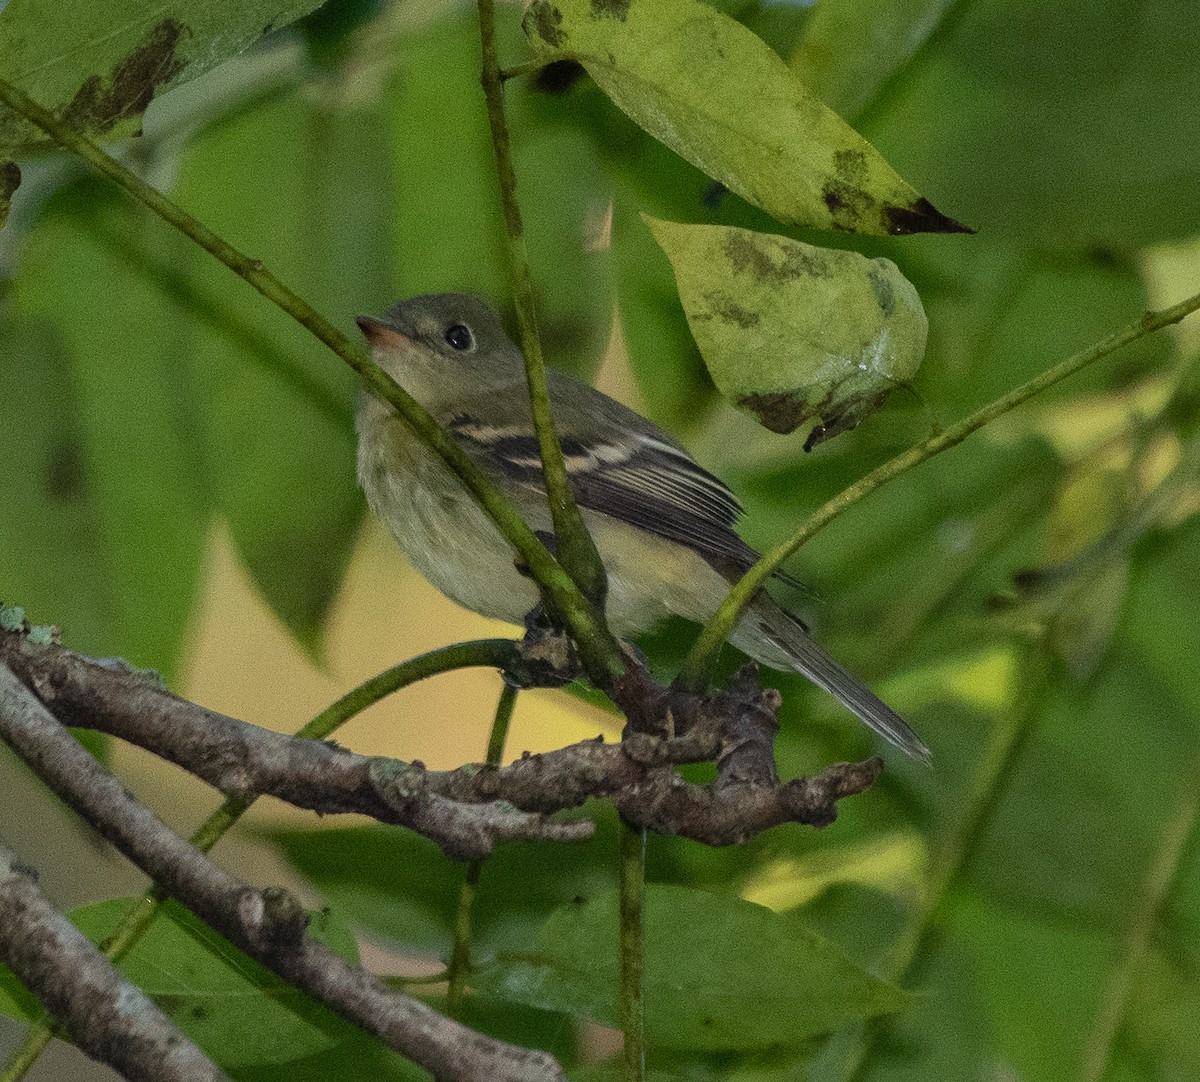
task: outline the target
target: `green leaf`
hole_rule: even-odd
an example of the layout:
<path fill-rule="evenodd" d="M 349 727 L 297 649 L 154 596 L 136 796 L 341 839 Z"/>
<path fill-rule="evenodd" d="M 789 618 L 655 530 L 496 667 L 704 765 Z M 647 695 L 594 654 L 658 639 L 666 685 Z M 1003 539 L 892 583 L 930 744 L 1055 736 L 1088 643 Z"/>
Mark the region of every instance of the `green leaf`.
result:
<path fill-rule="evenodd" d="M 938 942 L 929 950 L 921 965 L 921 986 L 914 990 L 913 1004 L 889 1022 L 868 1059 L 854 1075 L 868 1082 L 928 1082 L 935 1079 L 981 1079 L 990 1077 L 990 1035 L 973 964 L 957 944 Z M 848 1077 L 844 1055 L 849 1047 L 852 1060 L 858 1043 L 863 1039 L 862 1027 L 853 1027 L 834 1034 L 803 1076 L 809 1082 L 830 1082 Z"/>
<path fill-rule="evenodd" d="M 1080 349 L 1090 346 L 1121 326 L 1139 318 L 1149 304 L 1145 284 L 1133 261 L 1098 253 L 1044 257 L 1030 251 L 1023 266 L 985 317 L 992 320 L 973 345 L 969 371 L 960 373 L 957 387 L 946 388 L 954 395 L 938 394 L 938 401 L 975 409 Z M 1169 336 L 1155 335 L 1135 341 L 1113 358 L 1073 377 L 1068 386 L 1051 393 L 1047 400 L 1099 389 L 1117 391 L 1169 359 L 1173 348 Z M 943 309 L 943 335 L 953 335 L 956 329 Z M 934 396 L 940 387 L 919 377 L 918 384 Z M 922 374 L 941 377 L 943 371 L 935 369 Z M 919 289 L 923 284 L 913 275 Z"/>
<path fill-rule="evenodd" d="M 270 606 L 301 643 L 313 649 L 336 592 L 364 509 L 354 474 L 353 402 L 358 385 L 349 370 L 310 334 L 193 245 L 182 245 L 173 261 L 159 268 L 159 279 L 181 313 L 176 347 L 195 384 L 194 410 L 209 497 L 228 522 L 236 547 Z M 374 104 L 329 108 L 296 95 L 241 114 L 204 132 L 185 152 L 174 196 L 207 224 L 243 250 L 251 252 L 341 328 L 356 336 L 353 315 L 385 306 L 391 284 L 389 209 L 390 160 L 374 136 L 384 117 Z"/>
<path fill-rule="evenodd" d="M 756 416 L 770 430 L 787 434 L 809 420 L 818 422 L 805 446 L 810 447 L 855 425 L 880 404 L 896 384 L 910 379 L 919 366 L 925 348 L 927 321 L 917 292 L 888 258 L 869 259 L 857 253 L 816 247 L 784 237 L 724 226 L 686 225 L 645 218 L 672 264 L 688 321 L 719 391 L 731 402 Z"/>
<path fill-rule="evenodd" d="M 0 399 L 5 413 L 0 428 L 0 508 L 0 600 L 24 606 L 32 623 L 64 623 L 71 647 L 95 655 L 115 652 L 119 644 L 109 625 L 112 600 L 108 578 L 97 574 L 97 560 L 104 547 L 100 531 L 103 510 L 97 505 L 95 488 L 85 469 L 83 414 L 66 346 L 45 321 L 9 314 L 0 316 L 0 339 L 6 362 L 0 366 Z"/>
<path fill-rule="evenodd" d="M 568 1016 L 560 1012 L 538 1010 L 523 1004 L 470 994 L 464 999 L 460 1021 L 471 1028 L 511 1044 L 548 1051 L 565 1068 L 577 1058 L 579 1044 L 586 1042 L 586 1037 Z M 429 1005 L 444 1013 L 446 1009 L 445 995 L 428 996 Z"/>
<path fill-rule="evenodd" d="M 344 1040 L 320 1052 L 285 1062 L 242 1066 L 236 1071 L 236 1082 L 375 1082 L 429 1082 L 431 1076 L 425 1071 L 367 1034 L 347 1026 Z"/>
<path fill-rule="evenodd" d="M 864 134 L 904 175 L 937 192 L 980 232 L 1060 248 L 1102 246 L 1127 251 L 1166 239 L 1192 236 L 1200 226 L 1200 203 L 1192 197 L 1200 184 L 1200 114 L 1191 105 L 1200 95 L 1200 6 L 1172 0 L 1148 0 L 1132 9 L 1127 0 L 982 0 L 960 5 L 879 96 L 860 123 Z M 864 38 L 874 29 L 874 4 L 860 24 Z"/>
<path fill-rule="evenodd" d="M 1138 549 L 1134 582 L 1131 587 L 1129 603 L 1122 617 L 1122 634 L 1137 652 L 1141 660 L 1169 690 L 1189 717 L 1200 724 L 1200 688 L 1197 684 L 1194 653 L 1196 617 L 1200 609 L 1200 584 L 1195 573 L 1200 562 L 1200 518 L 1194 515 L 1164 541 L 1149 540 Z"/>
<path fill-rule="evenodd" d="M 785 64 L 761 39 L 735 21 L 697 0 L 664 0 L 633 5 L 626 0 L 535 0 L 524 17 L 525 32 L 536 49 L 548 60 L 569 59 L 581 62 L 610 99 L 644 129 L 725 186 L 784 222 L 879 235 L 925 232 L 962 232 L 964 227 L 939 212 L 901 178 L 875 149 L 809 92 Z"/>
<path fill-rule="evenodd" d="M 656 1046 L 699 1049 L 750 1049 L 799 1041 L 852 1020 L 899 1009 L 907 995 L 858 968 L 828 941 L 765 908 L 740 900 L 680 886 L 648 885 L 645 902 L 645 993 L 647 1041 Z M 532 952 L 507 956 L 478 972 L 476 984 L 487 994 L 577 1015 L 610 1025 L 619 1024 L 619 977 L 617 895 L 609 892 L 563 906 L 550 916 Z"/>
<path fill-rule="evenodd" d="M 167 902 L 142 938 L 118 967 L 123 975 L 150 997 L 180 1029 L 225 1068 L 277 1063 L 305 1057 L 354 1038 L 354 1028 L 241 952 L 175 902 Z M 141 902 L 140 898 L 113 899 L 72 910 L 67 916 L 93 943 L 98 943 Z M 312 913 L 308 932 L 352 964 L 358 962 L 357 945 L 347 926 L 328 912 Z M 41 1010 L 8 969 L 0 965 L 0 1013 L 25 1021 L 43 1016 Z"/>
<path fill-rule="evenodd" d="M 1193 1076 L 1200 1073 L 1200 1028 L 1195 1023 L 1200 1014 L 1200 985 L 1193 975 L 1190 979 L 1161 954 L 1152 952 L 1145 957 L 1135 975 L 1127 1009 L 1127 1024 L 1138 1044 L 1158 1058 Z"/>
<path fill-rule="evenodd" d="M 1140 316 L 1151 303 L 1135 260 L 1108 251 L 1045 251 L 1002 238 L 983 236 L 971 238 L 918 237 L 878 242 L 879 250 L 899 261 L 918 292 L 930 321 L 926 358 L 914 382 L 942 422 L 979 407 Z M 1040 410 L 1040 403 L 1095 390 L 1119 389 L 1169 358 L 1174 350 L 1169 335 L 1150 335 L 1130 344 L 1117 354 L 1080 373 L 1027 408 Z"/>
<path fill-rule="evenodd" d="M 376 826 L 315 831 L 273 830 L 264 832 L 264 838 L 280 848 L 285 859 L 318 889 L 322 898 L 374 936 L 419 949 L 444 949 L 449 943 L 461 868 L 449 861 L 433 843 L 410 832 Z"/>
<path fill-rule="evenodd" d="M 263 835 L 281 848 L 286 859 L 315 885 L 322 897 L 370 933 L 409 947 L 447 952 L 464 866 L 448 860 L 432 842 L 410 832 L 384 826 L 303 831 L 268 831 Z M 475 952 L 517 948 L 525 944 L 555 907 L 582 893 L 592 893 L 609 881 L 613 830 L 611 823 L 590 840 L 577 843 L 531 843 L 501 847 L 485 864 L 472 919 Z"/>
<path fill-rule="evenodd" d="M 348 1026 L 343 1040 L 321 1052 L 282 1063 L 241 1066 L 235 1076 L 237 1082 L 367 1082 L 431 1082 L 430 1073 L 360 1030 Z"/>
<path fill-rule="evenodd" d="M 177 315 L 144 269 L 156 261 L 162 236 L 157 221 L 103 184 L 86 179 L 56 196 L 30 235 L 12 289 L 14 310 L 36 320 L 66 358 L 80 417 L 78 438 L 63 476 L 72 484 L 83 483 L 97 511 L 99 543 L 91 551 L 86 572 L 97 586 L 81 587 L 81 610 L 85 615 L 97 590 L 104 601 L 106 625 L 99 648 L 169 675 L 174 670 L 198 574 L 209 517 L 196 481 L 190 385 L 179 359 Z M 73 601 L 47 617 L 70 632 L 74 618 Z M 22 364 L 36 364 L 36 352 L 19 359 Z M 62 540 L 67 549 L 87 539 Z"/>
<path fill-rule="evenodd" d="M 176 903 L 167 903 L 154 923 L 119 967 L 124 975 L 151 997 L 190 1038 L 225 1066 L 283 1061 L 309 1055 L 345 1039 L 351 1026 L 241 952 Z M 95 943 L 105 936 L 140 901 L 133 899 L 114 899 L 71 911 L 70 919 Z M 339 918 L 324 912 L 312 914 L 309 932 L 349 962 L 358 962 L 354 936 Z"/>
<path fill-rule="evenodd" d="M 22 88 L 31 98 L 87 134 L 114 137 L 139 133 L 142 113 L 160 92 L 209 70 L 243 50 L 270 30 L 281 27 L 318 6 L 320 0 L 181 0 L 150 4 L 140 0 L 13 0 L 0 13 L 0 76 Z M 6 110 L 0 114 L 0 149 L 45 139 L 40 130 Z"/>
<path fill-rule="evenodd" d="M 1183 775 L 1195 758 L 1196 733 L 1200 728 L 1200 697 L 1195 692 L 1194 634 L 1196 604 L 1195 563 L 1200 547 L 1200 519 L 1193 519 L 1164 544 L 1153 538 L 1137 547 L 1125 606 L 1105 664 L 1083 687 L 1060 672 L 1041 700 L 1026 750 L 1014 767 L 978 842 L 968 870 L 974 882 L 1010 905 L 1109 928 L 1122 926 L 1149 870 L 1165 818 L 1171 813 Z M 1096 808 L 1105 808 L 1103 844 L 1098 844 Z"/>
<path fill-rule="evenodd" d="M 1099 1002 L 1110 952 L 1105 937 L 1093 928 L 1072 922 L 1037 917 L 1005 907 L 986 904 L 973 896 L 957 897 L 946 928 L 968 951 L 977 978 L 995 1050 L 1020 1078 L 1033 1082 L 1052 1082 L 1077 1075 L 1084 1046 Z"/>
<path fill-rule="evenodd" d="M 13 971 L 0 963 L 0 1015 L 25 1023 L 36 1021 L 45 1017 L 45 1013 L 40 1003 L 24 986 L 18 979 Z"/>
<path fill-rule="evenodd" d="M 1108 546 L 1109 551 L 1095 554 L 1085 566 L 1065 565 L 1019 574 L 1017 589 L 1011 598 L 1005 598 L 1005 607 L 1016 606 L 1015 619 L 1030 626 L 1046 625 L 1048 643 L 1063 660 L 1074 678 L 1082 681 L 1093 675 L 1106 655 L 1124 599 L 1128 575 L 1127 557 L 1122 547 Z"/>
<path fill-rule="evenodd" d="M 1161 820 L 1168 811 L 1183 750 L 1187 725 L 1172 699 L 1141 660 L 1117 643 L 1108 661 L 1088 687 L 1082 689 L 1062 671 L 1042 699 L 1025 752 L 1014 766 L 978 841 L 967 871 L 989 896 L 1016 907 L 1082 924 L 1116 926 L 1136 899 L 1142 877 L 1146 874 Z M 1097 832 L 1096 808 L 1105 808 L 1103 845 Z M 1155 719 L 1152 732 L 1137 719 Z"/>
<path fill-rule="evenodd" d="M 928 39 L 941 23 L 954 0 L 820 0 L 805 25 L 802 39 L 791 59 L 791 66 L 812 93 L 847 120 L 857 115 L 883 85 Z"/>
<path fill-rule="evenodd" d="M 620 300 L 619 316 L 631 370 L 638 383 L 648 415 L 677 433 L 702 421 L 719 401 L 683 312 L 670 268 L 661 258 L 650 232 L 624 199 L 614 207 L 613 242 Z"/>
<path fill-rule="evenodd" d="M 1126 603 L 1106 662 L 1083 687 L 1058 670 L 1038 698 L 1028 737 L 1006 775 L 965 870 L 972 887 L 953 903 L 947 926 L 974 954 L 999 1050 L 1024 1078 L 1047 1082 L 1075 1073 L 1104 998 L 1114 986 L 1112 968 L 1123 964 L 1130 923 L 1147 919 L 1140 902 L 1166 834 L 1177 831 L 1181 789 L 1192 789 L 1200 718 L 1194 688 L 1195 562 L 1200 546 L 1200 519 L 1193 518 L 1166 538 L 1148 538 L 1135 549 Z M 1144 1054 L 1187 1064 L 1196 1047 L 1178 1031 L 1195 1013 L 1187 1008 L 1197 1000 L 1195 929 L 1200 903 L 1195 844 L 1172 873 L 1173 886 L 1155 918 L 1155 947 L 1164 957 L 1151 956 L 1136 972 L 1125 1014 Z M 1160 1000 L 1172 1006 L 1157 1012 Z"/>

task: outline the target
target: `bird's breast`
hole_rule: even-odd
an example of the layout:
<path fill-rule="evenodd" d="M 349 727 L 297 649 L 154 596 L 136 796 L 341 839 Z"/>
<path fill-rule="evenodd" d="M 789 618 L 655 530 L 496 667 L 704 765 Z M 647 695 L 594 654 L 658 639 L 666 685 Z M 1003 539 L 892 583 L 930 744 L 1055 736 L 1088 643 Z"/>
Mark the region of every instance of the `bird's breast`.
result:
<path fill-rule="evenodd" d="M 360 417 L 358 477 L 372 511 L 380 517 L 416 569 L 438 589 L 463 606 L 489 617 L 517 622 L 536 604 L 538 594 L 534 582 L 517 571 L 511 548 L 464 487 L 439 458 L 416 440 L 394 417 Z"/>

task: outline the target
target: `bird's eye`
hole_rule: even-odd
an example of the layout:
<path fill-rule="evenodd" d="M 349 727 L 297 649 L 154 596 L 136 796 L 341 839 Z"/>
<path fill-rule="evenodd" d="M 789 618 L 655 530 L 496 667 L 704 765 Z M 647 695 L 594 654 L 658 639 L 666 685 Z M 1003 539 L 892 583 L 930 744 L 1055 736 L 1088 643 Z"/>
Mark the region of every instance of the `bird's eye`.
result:
<path fill-rule="evenodd" d="M 468 351 L 474 346 L 474 338 L 470 329 L 462 324 L 454 324 L 446 330 L 444 337 L 446 342 L 457 351 Z"/>

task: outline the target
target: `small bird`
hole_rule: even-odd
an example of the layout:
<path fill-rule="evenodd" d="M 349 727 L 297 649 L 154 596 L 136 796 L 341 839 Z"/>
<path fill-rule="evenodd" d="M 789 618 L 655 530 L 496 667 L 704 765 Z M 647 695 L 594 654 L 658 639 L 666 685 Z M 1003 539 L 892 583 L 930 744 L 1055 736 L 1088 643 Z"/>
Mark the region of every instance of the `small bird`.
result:
<path fill-rule="evenodd" d="M 734 530 L 743 509 L 732 492 L 661 428 L 601 392 L 561 372 L 547 370 L 551 408 L 575 498 L 608 574 L 606 616 L 613 633 L 625 638 L 647 630 L 672 614 L 703 623 L 759 555 Z M 478 298 L 454 294 L 431 294 L 400 301 L 381 320 L 361 315 L 357 321 L 379 366 L 441 422 L 536 532 L 553 533 L 521 352 L 505 333 L 496 313 Z M 359 480 L 370 505 L 420 572 L 443 593 L 465 607 L 489 617 L 519 624 L 540 600 L 536 584 L 518 568 L 510 545 L 443 461 L 419 441 L 389 406 L 364 392 L 357 414 Z M 931 752 L 904 720 L 820 648 L 802 625 L 763 591 L 748 607 L 731 637 L 732 643 L 759 662 L 777 670 L 798 672 L 835 697 L 873 730 L 911 756 L 928 763 Z"/>

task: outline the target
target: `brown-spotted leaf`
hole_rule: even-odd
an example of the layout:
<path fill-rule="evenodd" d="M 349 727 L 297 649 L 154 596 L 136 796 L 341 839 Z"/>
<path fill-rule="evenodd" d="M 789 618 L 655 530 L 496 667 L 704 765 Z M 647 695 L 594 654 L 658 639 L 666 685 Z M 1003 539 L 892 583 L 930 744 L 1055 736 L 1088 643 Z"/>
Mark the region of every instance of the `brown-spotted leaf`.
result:
<path fill-rule="evenodd" d="M 790 238 L 733 227 L 679 224 L 645 217 L 655 237 L 671 262 L 688 322 L 718 390 L 733 404 L 756 415 L 770 430 L 786 434 L 809 422 L 815 422 L 806 449 L 856 425 L 898 384 L 912 378 L 924 354 L 928 320 L 915 289 L 890 260 L 808 245 Z"/>
<path fill-rule="evenodd" d="M 524 17 L 525 34 L 547 60 L 571 59 L 581 63 L 613 102 L 649 133 L 738 194 L 784 222 L 877 235 L 967 231 L 964 226 L 943 214 L 903 180 L 871 145 L 809 91 L 778 55 L 747 28 L 699 0 L 662 0 L 633 4 L 625 0 L 535 0 Z"/>
<path fill-rule="evenodd" d="M 0 77 L 20 87 L 26 94 L 88 134 L 115 137 L 139 133 L 142 114 L 156 96 L 168 87 L 199 75 L 240 52 L 264 34 L 289 23 L 319 6 L 320 0 L 173 0 L 152 4 L 142 0 L 13 0 L 0 13 Z M 0 150 L 45 140 L 39 129 L 7 110 L 0 110 Z"/>

